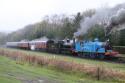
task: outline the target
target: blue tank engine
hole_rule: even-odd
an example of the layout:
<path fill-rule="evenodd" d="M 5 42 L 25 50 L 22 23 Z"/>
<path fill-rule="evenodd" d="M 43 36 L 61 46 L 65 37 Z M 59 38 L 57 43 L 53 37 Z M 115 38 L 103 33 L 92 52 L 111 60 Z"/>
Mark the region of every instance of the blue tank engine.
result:
<path fill-rule="evenodd" d="M 88 57 L 93 58 L 97 58 L 104 59 L 106 57 L 112 57 L 118 54 L 118 53 L 113 51 L 111 46 L 109 42 L 109 41 L 104 42 L 100 42 L 98 38 L 94 38 L 96 39 L 93 41 L 77 41 L 73 44 L 76 44 L 74 45 L 74 49 L 75 53 L 76 53 L 80 56 Z"/>

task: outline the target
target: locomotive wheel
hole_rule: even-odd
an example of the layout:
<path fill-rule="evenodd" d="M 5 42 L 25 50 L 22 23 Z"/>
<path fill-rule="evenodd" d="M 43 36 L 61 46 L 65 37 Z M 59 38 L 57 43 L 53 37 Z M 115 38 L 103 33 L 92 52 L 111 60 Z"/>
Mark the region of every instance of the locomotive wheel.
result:
<path fill-rule="evenodd" d="M 78 53 L 78 57 L 81 57 L 83 55 L 80 53 Z"/>
<path fill-rule="evenodd" d="M 95 57 L 96 59 L 96 55 L 94 53 L 90 53 L 90 58 L 94 59 Z"/>
<path fill-rule="evenodd" d="M 85 53 L 85 58 L 90 58 L 89 53 Z"/>
<path fill-rule="evenodd" d="M 99 54 L 99 59 L 104 59 L 105 57 L 105 55 L 101 54 Z"/>

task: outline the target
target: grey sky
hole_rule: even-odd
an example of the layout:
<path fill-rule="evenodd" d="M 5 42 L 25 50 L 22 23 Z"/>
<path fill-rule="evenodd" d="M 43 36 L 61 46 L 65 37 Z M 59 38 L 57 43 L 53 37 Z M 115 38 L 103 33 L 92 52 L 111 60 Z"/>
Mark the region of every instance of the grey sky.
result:
<path fill-rule="evenodd" d="M 60 14 L 69 14 L 67 15 L 73 14 L 78 12 L 82 12 L 87 9 L 103 7 L 104 6 L 113 6 L 120 3 L 124 3 L 125 1 L 125 0 L 0 0 L 0 32 L 7 32 L 14 31 L 18 29 L 22 28 L 26 25 L 33 23 L 39 22 L 45 15 Z"/>

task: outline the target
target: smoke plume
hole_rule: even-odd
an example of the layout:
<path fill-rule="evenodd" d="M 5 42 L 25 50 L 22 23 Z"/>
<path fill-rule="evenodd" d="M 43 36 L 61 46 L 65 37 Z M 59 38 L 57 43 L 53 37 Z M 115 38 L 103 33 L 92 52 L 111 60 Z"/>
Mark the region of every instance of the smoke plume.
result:
<path fill-rule="evenodd" d="M 94 25 L 99 24 L 105 24 L 107 25 L 105 29 L 106 29 L 106 34 L 109 34 L 113 28 L 119 26 L 117 25 L 121 25 L 125 23 L 125 4 L 122 4 L 118 5 L 112 8 L 101 8 L 96 10 L 95 14 L 91 17 L 87 17 L 81 20 L 80 27 L 77 32 L 74 33 L 75 38 L 76 36 L 85 35 L 83 34 L 87 33 L 88 29 L 92 28 Z"/>
<path fill-rule="evenodd" d="M 115 27 L 120 28 L 117 26 L 121 25 L 120 26 L 125 23 L 125 9 L 123 8 L 122 8 L 118 10 L 116 14 L 111 17 L 110 22 L 110 23 L 107 27 L 107 33 L 106 31 L 107 36 L 110 34 L 111 30 Z M 122 27 L 123 29 L 123 26 Z"/>

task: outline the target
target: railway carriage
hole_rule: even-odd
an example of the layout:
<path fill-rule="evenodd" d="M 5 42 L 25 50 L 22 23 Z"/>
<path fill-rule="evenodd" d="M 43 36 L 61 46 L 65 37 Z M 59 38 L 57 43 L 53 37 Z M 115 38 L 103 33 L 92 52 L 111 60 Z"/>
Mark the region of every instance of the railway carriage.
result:
<path fill-rule="evenodd" d="M 20 42 L 7 42 L 6 45 L 7 47 L 14 48 L 18 48 L 18 43 Z"/>
<path fill-rule="evenodd" d="M 47 41 L 32 41 L 30 42 L 29 43 L 30 49 L 33 50 L 46 50 L 47 46 Z"/>
<path fill-rule="evenodd" d="M 29 47 L 29 42 L 18 42 L 18 48 L 25 49 L 27 49 L 28 51 Z"/>

